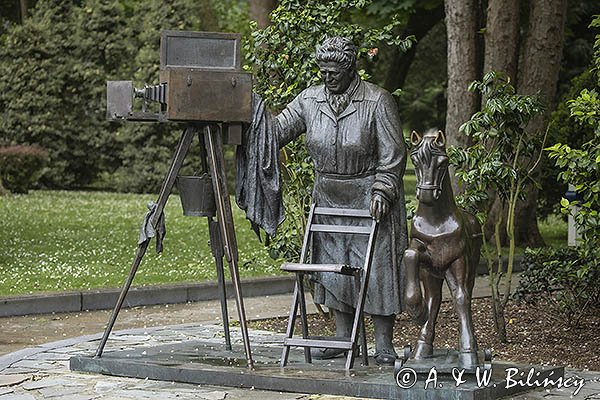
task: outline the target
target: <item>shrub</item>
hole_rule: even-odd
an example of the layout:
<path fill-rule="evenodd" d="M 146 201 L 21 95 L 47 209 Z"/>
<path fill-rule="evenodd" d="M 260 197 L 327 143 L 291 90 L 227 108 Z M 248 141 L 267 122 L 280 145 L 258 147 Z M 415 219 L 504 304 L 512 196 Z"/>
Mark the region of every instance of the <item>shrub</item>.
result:
<path fill-rule="evenodd" d="M 47 151 L 37 146 L 19 145 L 12 145 L 14 146 L 0 147 L 0 179 L 2 186 L 14 193 L 26 193 L 36 184 L 42 173 L 44 168 L 47 164 L 48 159 L 48 155 Z"/>
<path fill-rule="evenodd" d="M 566 144 L 558 143 L 546 149 L 549 153 L 549 156 L 562 171 L 557 175 L 560 182 L 573 184 L 578 195 L 579 199 L 571 201 L 564 198 L 561 201 L 561 212 L 566 215 L 571 213 L 572 207 L 579 207 L 578 211 L 574 216 L 575 223 L 582 237 L 582 245 L 596 248 L 600 240 L 600 100 L 600 96 L 595 89 L 590 91 L 584 89 L 577 98 L 569 102 L 571 110 L 571 116 L 594 133 L 594 137 L 579 148 L 575 148 Z"/>
<path fill-rule="evenodd" d="M 572 122 L 576 122 L 578 126 L 580 143 L 567 144 L 558 143 L 546 149 L 550 158 L 560 170 L 557 178 L 560 183 L 573 185 L 578 194 L 578 199 L 570 201 L 563 198 L 560 202 L 561 212 L 566 215 L 571 213 L 575 205 L 579 210 L 574 216 L 575 225 L 581 236 L 577 247 L 568 249 L 527 251 L 523 262 L 526 268 L 521 277 L 521 281 L 516 296 L 529 302 L 536 302 L 542 299 L 549 305 L 549 313 L 569 326 L 575 326 L 588 311 L 599 306 L 600 298 L 600 247 L 600 175 L 600 96 L 597 91 L 600 86 L 600 76 L 596 75 L 600 67 L 600 34 L 597 34 L 594 55 L 595 67 L 590 70 L 591 76 L 597 80 L 591 89 L 582 89 L 575 98 L 567 102 Z M 590 26 L 600 29 L 600 16 L 596 16 Z"/>
<path fill-rule="evenodd" d="M 583 317 L 594 308 L 598 307 L 600 300 L 600 287 L 598 283 L 600 276 L 600 268 L 596 261 L 599 254 L 591 254 L 580 247 L 578 248 L 551 248 L 527 249 L 522 259 L 521 264 L 523 271 L 520 277 L 519 285 L 513 297 L 529 304 L 543 304 L 541 311 L 551 318 L 570 327 L 576 326 Z"/>
<path fill-rule="evenodd" d="M 126 36 L 132 32 L 124 27 L 127 22 L 123 7 L 107 0 L 86 0 L 84 5 L 77 5 L 72 2 L 52 0 L 38 2 L 28 18 L 21 24 L 12 26 L 0 40 L 0 108 L 4 112 L 0 122 L 0 144 L 23 143 L 35 143 L 47 149 L 53 161 L 41 179 L 45 185 L 58 188 L 79 187 L 89 184 L 101 167 L 114 164 L 116 151 L 112 134 L 105 119 L 105 80 L 122 68 L 121 60 L 126 60 L 131 51 Z"/>
<path fill-rule="evenodd" d="M 572 99 L 577 98 L 583 89 L 592 90 L 596 85 L 596 78 L 592 71 L 588 70 L 570 80 L 571 87 L 552 114 L 551 121 L 549 125 L 548 143 L 563 143 L 573 147 L 579 148 L 582 144 L 592 139 L 594 132 L 570 117 L 571 111 L 570 103 Z M 540 166 L 540 171 L 538 178 L 542 188 L 539 192 L 538 203 L 538 215 L 544 218 L 552 214 L 560 213 L 560 207 L 559 202 L 567 190 L 568 185 L 557 178 L 559 171 L 556 167 L 554 162 L 548 158 L 544 158 Z"/>
<path fill-rule="evenodd" d="M 565 184 L 573 184 L 579 198 L 570 201 L 564 198 L 560 202 L 562 214 L 569 215 L 575 206 L 579 208 L 573 217 L 578 231 L 581 235 L 578 252 L 587 258 L 591 257 L 590 265 L 598 267 L 600 263 L 600 253 L 597 246 L 600 241 L 600 93 L 600 76 L 598 72 L 600 68 L 600 34 L 596 34 L 595 67 L 591 71 L 595 73 L 596 81 L 595 87 L 591 90 L 583 89 L 575 99 L 569 101 L 570 117 L 580 125 L 582 129 L 587 130 L 589 139 L 578 148 L 564 143 L 558 143 L 546 149 L 550 158 L 560 170 L 558 180 Z M 590 26 L 600 29 L 600 16 L 597 16 Z"/>

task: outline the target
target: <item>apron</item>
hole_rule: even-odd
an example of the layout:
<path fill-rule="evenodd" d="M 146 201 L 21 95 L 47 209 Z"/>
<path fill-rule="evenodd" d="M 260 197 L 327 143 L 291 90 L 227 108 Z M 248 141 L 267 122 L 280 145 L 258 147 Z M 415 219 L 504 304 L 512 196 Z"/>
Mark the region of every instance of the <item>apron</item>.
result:
<path fill-rule="evenodd" d="M 404 209 L 396 204 L 391 207 L 390 213 L 380 222 L 375 244 L 364 310 L 368 314 L 388 316 L 401 313 L 401 278 L 400 267 L 404 250 L 407 244 L 406 232 L 402 232 L 400 222 L 406 220 Z M 369 210 L 371 198 L 371 189 L 375 180 L 374 172 L 357 175 L 340 175 L 315 172 L 315 182 L 313 192 L 313 201 L 318 207 L 349 208 Z M 368 236 L 361 235 L 314 232 L 311 245 L 311 259 L 313 263 L 342 263 L 354 266 L 363 266 L 367 246 Z M 353 313 L 359 296 L 360 289 L 357 285 L 355 277 L 332 273 L 317 273 L 313 275 L 314 285 L 314 302 L 342 312 Z M 317 216 L 314 222 L 326 224 L 369 225 L 370 221 L 345 217 Z M 404 203 L 403 194 L 397 201 Z"/>

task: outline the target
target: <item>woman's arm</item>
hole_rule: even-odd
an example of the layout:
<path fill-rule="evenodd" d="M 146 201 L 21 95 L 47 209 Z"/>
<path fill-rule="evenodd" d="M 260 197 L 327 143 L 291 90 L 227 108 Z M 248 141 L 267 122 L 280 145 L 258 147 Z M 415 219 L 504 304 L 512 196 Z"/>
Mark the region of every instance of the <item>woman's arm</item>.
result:
<path fill-rule="evenodd" d="M 374 115 L 374 123 L 377 146 L 378 165 L 376 171 L 376 179 L 372 189 L 372 198 L 371 213 L 377 212 L 378 207 L 383 214 L 387 213 L 392 204 L 398 199 L 400 192 L 403 188 L 402 181 L 406 165 L 406 148 L 396 103 L 388 92 L 383 92 L 378 101 Z M 385 202 L 389 204 L 380 205 Z"/>
<path fill-rule="evenodd" d="M 280 114 L 275 117 L 275 122 L 274 126 L 277 132 L 279 148 L 283 147 L 306 131 L 305 117 L 303 99 L 303 93 L 301 93 L 290 103 L 286 107 Z"/>

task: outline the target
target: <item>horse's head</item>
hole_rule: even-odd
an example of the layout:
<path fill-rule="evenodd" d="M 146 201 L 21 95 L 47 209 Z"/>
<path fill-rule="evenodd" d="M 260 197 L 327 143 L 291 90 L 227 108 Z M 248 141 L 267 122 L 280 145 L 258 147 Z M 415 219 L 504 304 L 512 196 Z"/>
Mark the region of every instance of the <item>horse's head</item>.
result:
<path fill-rule="evenodd" d="M 417 180 L 416 191 L 416 196 L 419 201 L 426 204 L 433 203 L 439 199 L 442 191 L 444 180 L 447 174 L 448 158 L 445 147 L 446 139 L 442 131 L 438 130 L 438 132 L 430 131 L 421 136 L 414 130 L 411 134 L 411 145 L 412 143 L 411 157 L 415 170 Z"/>

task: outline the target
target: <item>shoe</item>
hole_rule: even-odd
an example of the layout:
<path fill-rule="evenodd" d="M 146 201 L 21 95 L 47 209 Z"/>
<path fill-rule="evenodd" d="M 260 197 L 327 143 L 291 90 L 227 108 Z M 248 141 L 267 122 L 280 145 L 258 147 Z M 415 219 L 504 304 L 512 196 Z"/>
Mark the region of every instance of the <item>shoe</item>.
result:
<path fill-rule="evenodd" d="M 375 362 L 379 365 L 394 365 L 396 358 L 397 360 L 397 355 L 395 351 L 392 349 L 393 350 L 387 349 L 383 349 L 381 350 L 377 350 L 374 355 Z"/>
<path fill-rule="evenodd" d="M 331 359 L 339 357 L 344 354 L 347 351 L 343 349 L 325 348 L 312 348 L 310 349 L 312 358 L 319 359 Z"/>

